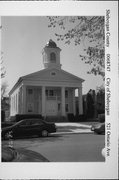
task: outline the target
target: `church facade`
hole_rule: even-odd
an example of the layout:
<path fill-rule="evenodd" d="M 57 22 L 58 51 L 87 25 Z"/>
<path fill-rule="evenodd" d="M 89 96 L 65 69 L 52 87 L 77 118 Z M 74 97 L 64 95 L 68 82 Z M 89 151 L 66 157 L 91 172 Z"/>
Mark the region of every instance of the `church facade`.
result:
<path fill-rule="evenodd" d="M 76 76 L 61 69 L 60 59 L 60 55 L 61 49 L 57 46 L 55 42 L 51 40 L 49 40 L 49 41 L 43 49 L 42 52 L 43 59 L 44 69 L 34 73 L 24 76 L 20 77 L 16 84 L 14 86 L 11 90 L 9 94 L 10 98 L 10 116 L 14 116 L 17 114 L 39 114 L 43 116 L 43 117 L 52 116 L 60 116 L 67 117 L 68 112 L 69 113 L 76 114 L 75 97 L 75 92 L 77 88 L 78 90 L 79 115 L 83 114 L 82 89 L 82 84 L 84 80 Z"/>

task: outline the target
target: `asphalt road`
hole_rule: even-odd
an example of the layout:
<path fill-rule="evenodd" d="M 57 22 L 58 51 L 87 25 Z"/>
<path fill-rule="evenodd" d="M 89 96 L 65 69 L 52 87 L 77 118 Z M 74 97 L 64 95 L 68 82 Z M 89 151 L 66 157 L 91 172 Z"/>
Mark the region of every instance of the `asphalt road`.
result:
<path fill-rule="evenodd" d="M 101 162 L 105 161 L 105 160 L 101 153 L 102 148 L 104 147 L 105 137 L 104 135 L 88 134 L 68 134 L 66 135 L 53 135 L 49 137 L 45 138 L 35 138 L 23 139 L 19 139 L 14 141 L 14 148 L 19 149 L 31 150 L 33 152 L 40 153 L 43 157 L 47 159 L 51 162 Z M 9 142 L 5 141 L 2 143 L 5 144 Z"/>

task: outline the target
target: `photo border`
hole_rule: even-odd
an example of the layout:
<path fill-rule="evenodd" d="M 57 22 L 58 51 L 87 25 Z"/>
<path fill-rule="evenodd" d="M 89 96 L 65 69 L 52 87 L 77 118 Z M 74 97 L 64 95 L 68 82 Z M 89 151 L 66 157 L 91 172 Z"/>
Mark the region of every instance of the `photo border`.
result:
<path fill-rule="evenodd" d="M 107 134 L 108 130 L 107 127 L 107 123 L 111 123 L 110 138 L 110 156 L 106 158 L 106 162 L 95 162 L 91 163 L 89 162 L 83 163 L 85 162 L 73 163 L 20 163 L 0 163 L 0 178 L 5 179 L 87 179 L 85 178 L 92 179 L 104 179 L 108 178 L 113 179 L 118 179 L 118 97 L 118 38 L 118 1 L 95 1 L 97 2 L 92 1 L 88 2 L 89 1 L 54 1 L 48 2 L 50 1 L 36 2 L 5 2 L 1 1 L 0 4 L 0 16 L 43 16 L 62 15 L 67 16 L 65 15 L 74 16 L 78 15 L 80 16 L 84 15 L 88 15 L 105 16 L 106 19 L 106 11 L 110 9 L 109 27 L 110 25 L 110 35 L 109 39 L 110 43 L 109 48 L 105 46 L 105 75 L 106 73 L 105 80 L 108 78 L 111 78 L 110 89 L 111 94 L 110 99 L 110 114 L 108 117 L 106 114 L 106 133 L 105 137 L 106 147 L 106 153 L 107 151 Z M 110 54 L 111 71 L 107 71 L 107 61 L 106 54 Z M 107 103 L 107 90 L 104 95 L 106 95 L 105 100 Z M 107 37 L 107 31 L 105 31 L 105 37 Z M 106 88 L 108 86 L 105 84 Z"/>

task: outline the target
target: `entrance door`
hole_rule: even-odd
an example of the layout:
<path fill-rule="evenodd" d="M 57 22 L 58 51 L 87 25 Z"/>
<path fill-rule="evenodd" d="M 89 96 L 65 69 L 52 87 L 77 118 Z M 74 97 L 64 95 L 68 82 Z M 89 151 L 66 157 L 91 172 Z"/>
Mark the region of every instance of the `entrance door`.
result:
<path fill-rule="evenodd" d="M 46 100 L 46 115 L 54 116 L 57 115 L 57 102 L 52 100 L 48 100 L 47 102 Z"/>

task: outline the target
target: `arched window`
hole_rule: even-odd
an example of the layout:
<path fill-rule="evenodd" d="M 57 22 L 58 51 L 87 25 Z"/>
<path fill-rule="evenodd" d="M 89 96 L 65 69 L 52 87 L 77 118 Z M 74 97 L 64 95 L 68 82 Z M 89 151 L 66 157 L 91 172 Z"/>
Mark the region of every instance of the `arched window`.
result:
<path fill-rule="evenodd" d="M 50 61 L 54 63 L 56 62 L 56 55 L 53 51 L 50 55 Z"/>

